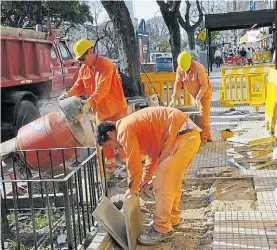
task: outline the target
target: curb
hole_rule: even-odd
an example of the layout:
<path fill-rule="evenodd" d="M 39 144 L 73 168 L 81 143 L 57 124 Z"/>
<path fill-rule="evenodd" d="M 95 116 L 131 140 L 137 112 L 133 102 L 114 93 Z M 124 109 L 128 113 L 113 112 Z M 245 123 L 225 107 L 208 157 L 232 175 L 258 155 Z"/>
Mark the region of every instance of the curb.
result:
<path fill-rule="evenodd" d="M 112 238 L 111 237 L 107 232 L 103 230 L 103 232 L 98 232 L 91 243 L 88 247 L 87 250 L 107 250 L 111 249 Z"/>

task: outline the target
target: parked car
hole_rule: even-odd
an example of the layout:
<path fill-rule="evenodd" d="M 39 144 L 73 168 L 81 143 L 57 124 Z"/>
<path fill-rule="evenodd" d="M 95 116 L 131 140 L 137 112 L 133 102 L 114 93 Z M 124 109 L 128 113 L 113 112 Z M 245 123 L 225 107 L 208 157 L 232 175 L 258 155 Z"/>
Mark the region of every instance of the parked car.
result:
<path fill-rule="evenodd" d="M 156 59 L 157 69 L 158 72 L 172 72 L 173 70 L 173 68 L 172 57 L 160 57 Z"/>
<path fill-rule="evenodd" d="M 172 57 L 172 53 L 170 52 L 156 52 L 154 53 L 150 53 L 150 62 L 156 62 L 156 59 L 160 57 Z"/>

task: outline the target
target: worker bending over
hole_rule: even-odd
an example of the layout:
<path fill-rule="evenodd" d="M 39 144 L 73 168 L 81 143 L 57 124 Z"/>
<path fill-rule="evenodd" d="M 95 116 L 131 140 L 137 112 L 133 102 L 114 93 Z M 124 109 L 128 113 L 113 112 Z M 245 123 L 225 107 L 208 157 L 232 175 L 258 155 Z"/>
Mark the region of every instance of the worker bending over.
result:
<path fill-rule="evenodd" d="M 190 120 L 186 114 L 176 109 L 167 107 L 149 107 L 136 112 L 116 122 L 105 122 L 99 125 L 96 129 L 96 140 L 99 145 L 117 148 L 122 147 L 126 154 L 126 164 L 128 172 L 128 189 L 125 194 L 139 194 L 139 190 L 143 192 L 149 189 L 150 181 L 152 181 L 155 198 L 156 206 L 153 218 L 154 223 L 150 230 L 147 234 L 140 235 L 138 239 L 139 243 L 145 245 L 154 245 L 173 236 L 172 226 L 180 224 L 180 215 L 179 204 L 181 197 L 181 190 L 183 177 L 188 169 L 198 150 L 200 145 L 200 135 L 198 131 L 199 128 Z M 141 154 L 146 156 L 144 169 L 142 166 Z"/>
<path fill-rule="evenodd" d="M 201 124 L 200 126 L 202 130 L 201 137 L 201 141 L 204 145 L 207 142 L 212 142 L 212 139 L 210 131 L 210 109 L 212 94 L 212 87 L 208 77 L 204 66 L 198 62 L 193 60 L 191 54 L 188 52 L 183 52 L 179 54 L 177 61 L 178 61 L 178 68 L 177 68 L 175 84 L 171 102 L 170 102 L 169 106 L 173 107 L 177 98 L 179 97 L 183 84 L 185 84 L 189 93 L 194 99 L 195 103 L 199 109 L 202 115 L 201 120 Z"/>
<path fill-rule="evenodd" d="M 123 90 L 114 65 L 110 59 L 97 55 L 94 51 L 94 45 L 90 40 L 82 39 L 75 43 L 73 49 L 77 60 L 82 63 L 82 65 L 79 71 L 78 77 L 73 86 L 68 92 L 62 94 L 59 98 L 60 100 L 72 96 L 81 96 L 84 92 L 87 97 L 87 101 L 94 113 L 97 124 L 104 121 L 115 121 L 127 116 L 127 105 Z M 107 178 L 113 177 L 115 173 L 115 156 L 112 148 L 104 147 L 105 163 Z M 121 160 L 125 161 L 124 153 L 119 151 L 119 155 L 121 156 Z"/>

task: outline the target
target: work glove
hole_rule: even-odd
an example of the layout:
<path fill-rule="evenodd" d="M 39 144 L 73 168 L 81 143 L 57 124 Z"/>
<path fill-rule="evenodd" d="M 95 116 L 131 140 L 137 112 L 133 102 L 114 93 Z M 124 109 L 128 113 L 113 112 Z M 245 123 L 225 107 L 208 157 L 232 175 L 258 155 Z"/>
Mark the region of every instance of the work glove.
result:
<path fill-rule="evenodd" d="M 152 180 L 142 180 L 140 184 L 140 190 L 142 193 L 146 193 L 151 190 L 152 190 Z"/>
<path fill-rule="evenodd" d="M 169 107 L 175 107 L 175 99 L 172 99 L 168 106 Z"/>
<path fill-rule="evenodd" d="M 91 106 L 89 100 L 82 100 L 82 105 L 83 105 L 82 109 L 82 113 L 84 114 L 88 113 L 91 108 Z"/>
<path fill-rule="evenodd" d="M 67 92 L 65 92 L 59 96 L 58 99 L 59 100 L 63 100 L 68 98 L 69 96 Z"/>
<path fill-rule="evenodd" d="M 202 115 L 203 109 L 200 99 L 196 97 L 196 99 L 194 101 L 197 108 L 201 115 Z"/>

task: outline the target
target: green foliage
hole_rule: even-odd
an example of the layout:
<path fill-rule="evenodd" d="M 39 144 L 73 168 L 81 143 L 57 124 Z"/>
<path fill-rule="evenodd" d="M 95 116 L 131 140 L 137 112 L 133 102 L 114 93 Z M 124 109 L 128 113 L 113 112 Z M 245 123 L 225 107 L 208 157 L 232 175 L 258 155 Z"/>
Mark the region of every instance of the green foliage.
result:
<path fill-rule="evenodd" d="M 64 22 L 68 22 L 72 25 L 78 24 L 82 24 L 86 22 L 92 22 L 93 19 L 90 13 L 90 8 L 86 2 L 82 1 L 1 1 L 1 24 L 5 26 L 25 28 L 23 27 L 33 27 L 37 24 L 45 24 L 49 21 L 57 28 Z"/>
<path fill-rule="evenodd" d="M 8 244 L 8 250 L 28 250 L 32 249 L 30 247 L 26 247 L 26 246 L 20 243 L 20 249 L 18 249 L 18 244 L 14 241 L 10 241 Z"/>
<path fill-rule="evenodd" d="M 7 217 L 10 222 L 11 223 L 15 222 L 15 213 L 10 213 L 12 214 L 8 214 Z"/>
<path fill-rule="evenodd" d="M 41 215 L 40 212 L 36 212 L 38 213 L 35 213 L 35 225 L 36 229 L 40 229 L 46 227 L 48 224 L 48 216 L 46 215 Z"/>

